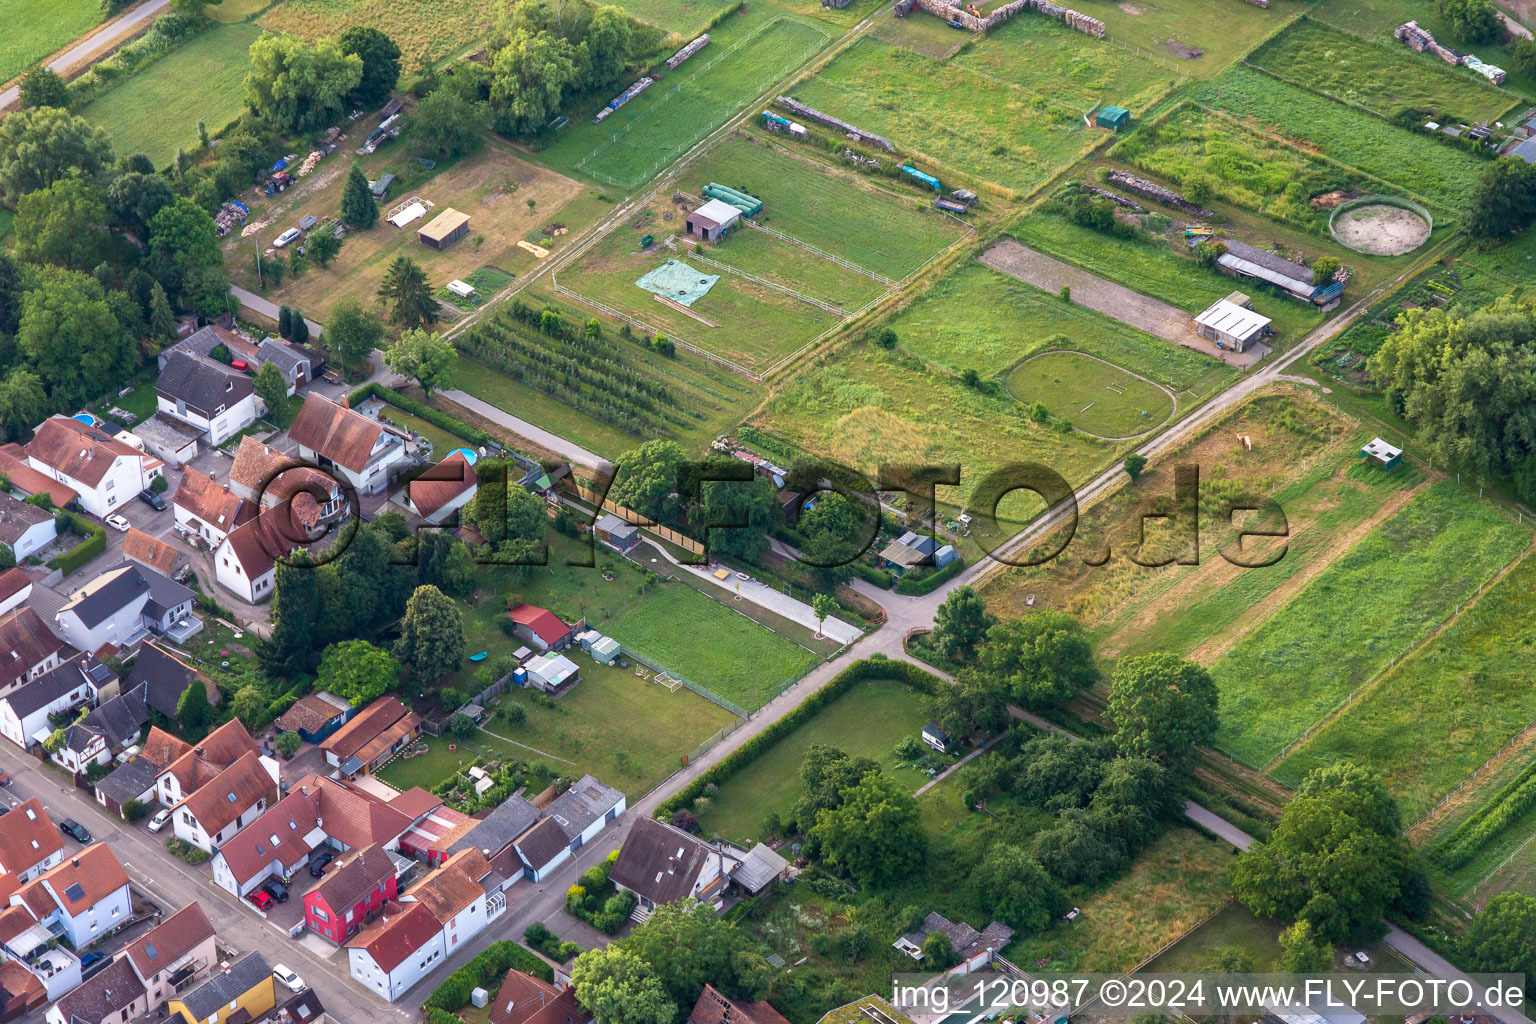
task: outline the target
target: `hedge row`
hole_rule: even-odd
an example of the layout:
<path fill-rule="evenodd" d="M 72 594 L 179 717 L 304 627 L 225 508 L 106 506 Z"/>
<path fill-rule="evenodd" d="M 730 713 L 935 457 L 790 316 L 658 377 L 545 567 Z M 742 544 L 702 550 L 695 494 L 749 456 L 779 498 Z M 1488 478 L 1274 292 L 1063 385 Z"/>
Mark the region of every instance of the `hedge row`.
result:
<path fill-rule="evenodd" d="M 69 513 L 60 513 L 58 520 L 59 532 L 68 529 L 78 534 L 84 532 L 85 538 L 79 544 L 49 560 L 47 565 L 67 575 L 106 550 L 106 527 Z"/>
<path fill-rule="evenodd" d="M 958 575 L 964 568 L 964 559 L 958 558 L 941 568 L 919 576 L 904 575 L 897 584 L 896 592 L 903 595 L 916 596 L 928 594 L 942 584 Z"/>
<path fill-rule="evenodd" d="M 353 392 L 348 403 L 353 407 L 371 398 L 376 398 L 388 404 L 419 417 L 477 446 L 493 445 L 500 447 L 489 434 L 430 405 L 400 394 L 376 382 L 371 382 Z"/>
<path fill-rule="evenodd" d="M 1434 859 L 1448 870 L 1458 869 L 1471 860 L 1481 847 L 1496 837 L 1536 802 L 1536 762 L 1525 768 L 1515 779 L 1508 783 L 1469 820 L 1457 828 L 1443 847 L 1435 854 Z"/>
<path fill-rule="evenodd" d="M 504 940 L 492 944 L 466 964 L 452 973 L 431 993 L 422 1007 L 422 1012 L 430 1019 L 434 1018 L 433 1010 L 452 1014 L 469 1003 L 473 990 L 478 987 L 494 988 L 509 969 L 515 968 L 547 982 L 553 981 L 553 969 L 539 956 L 517 942 Z"/>
<path fill-rule="evenodd" d="M 883 589 L 888 589 L 890 585 L 892 576 L 891 572 L 863 562 L 856 562 L 852 564 L 853 573 L 868 582 Z"/>
<path fill-rule="evenodd" d="M 944 684 L 938 677 L 909 662 L 892 659 L 877 653 L 868 659 L 852 664 L 789 713 L 755 736 L 659 806 L 654 814 L 658 819 L 669 820 L 676 811 L 691 806 L 709 784 L 719 785 L 763 755 L 773 744 L 805 723 L 825 706 L 845 693 L 859 682 L 875 679 L 896 679 L 930 694 Z"/>

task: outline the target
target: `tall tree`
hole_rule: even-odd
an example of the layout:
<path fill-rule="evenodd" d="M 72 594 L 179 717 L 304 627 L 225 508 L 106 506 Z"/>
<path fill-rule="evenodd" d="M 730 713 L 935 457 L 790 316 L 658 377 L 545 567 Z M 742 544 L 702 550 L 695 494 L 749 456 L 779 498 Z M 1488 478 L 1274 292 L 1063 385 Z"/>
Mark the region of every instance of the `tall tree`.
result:
<path fill-rule="evenodd" d="M 935 615 L 932 642 L 935 649 L 945 657 L 955 661 L 967 662 L 974 658 L 977 644 L 981 642 L 990 628 L 996 624 L 996 618 L 988 612 L 985 603 L 975 589 L 968 584 L 953 589 L 941 604 Z"/>
<path fill-rule="evenodd" d="M 46 188 L 22 195 L 18 202 L 15 223 L 16 252 L 22 258 L 36 262 L 47 262 L 75 270 L 90 270 L 107 259 L 112 249 L 112 238 L 107 226 L 107 201 L 102 190 L 82 179 L 66 178 Z"/>
<path fill-rule="evenodd" d="M 213 220 L 205 210 L 189 199 L 180 197 L 154 215 L 149 228 L 149 269 L 164 288 L 173 304 L 209 317 L 226 311 L 229 283 Z"/>
<path fill-rule="evenodd" d="M 157 213 L 175 200 L 175 193 L 160 174 L 131 171 L 117 176 L 107 188 L 107 202 L 115 223 L 120 228 L 133 234 L 141 241 L 148 241 L 150 222 Z"/>
<path fill-rule="evenodd" d="M 1017 930 L 1029 933 L 1043 931 L 1065 910 L 1065 900 L 1060 884 L 1021 848 L 1005 842 L 997 842 L 990 846 L 966 880 L 978 904 L 988 906 L 996 917 Z"/>
<path fill-rule="evenodd" d="M 1333 967 L 1333 947 L 1315 936 L 1310 921 L 1303 919 L 1295 922 L 1279 934 L 1279 941 L 1282 949 L 1281 969 L 1288 973 L 1307 974 L 1328 973 Z"/>
<path fill-rule="evenodd" d="M 678 512 L 678 494 L 684 485 L 682 475 L 687 460 L 680 446 L 671 440 L 655 439 L 621 453 L 615 460 L 615 478 L 609 493 L 610 499 L 658 522 L 673 522 Z"/>
<path fill-rule="evenodd" d="M 288 399 L 288 382 L 275 362 L 268 361 L 262 364 L 254 377 L 253 386 L 256 394 L 267 407 L 267 418 L 280 427 L 287 427 Z"/>
<path fill-rule="evenodd" d="M 12 367 L 0 381 L 0 425 L 8 439 L 19 436 L 43 419 L 49 411 L 48 395 L 39 376 L 24 367 Z"/>
<path fill-rule="evenodd" d="M 69 104 L 69 92 L 66 84 L 58 73 L 47 67 L 39 65 L 34 67 L 25 74 L 19 84 L 19 103 L 22 108 L 29 109 L 44 107 L 67 108 Z"/>
<path fill-rule="evenodd" d="M 1010 719 L 1006 701 L 1000 692 L 988 682 L 968 672 L 959 685 L 940 687 L 927 701 L 928 711 L 952 740 L 961 741 L 974 739 L 985 740 L 1006 727 Z"/>
<path fill-rule="evenodd" d="M 456 89 L 440 86 L 425 97 L 418 106 L 412 121 L 412 136 L 425 152 L 433 154 L 437 159 L 449 159 L 474 150 L 480 144 L 486 113 L 485 104 L 474 101 Z"/>
<path fill-rule="evenodd" d="M 729 997 L 754 1000 L 766 995 L 770 972 L 752 939 L 743 931 L 720 919 L 711 908 L 692 901 L 679 901 L 657 907 L 651 918 L 610 947 L 637 958 L 660 984 L 679 1015 L 694 1004 L 706 983 L 713 984 Z"/>
<path fill-rule="evenodd" d="M 7 203 L 14 206 L 20 195 L 46 187 L 63 178 L 75 176 L 94 178 L 112 163 L 111 147 L 105 132 L 59 108 L 45 107 L 40 109 L 16 111 L 0 122 L 0 192 Z"/>
<path fill-rule="evenodd" d="M 568 41 L 548 33 L 519 30 L 497 54 L 493 64 L 491 103 L 497 130 L 514 137 L 531 135 L 542 129 L 558 112 L 566 90 L 577 80 L 576 52 Z"/>
<path fill-rule="evenodd" d="M 710 552 L 757 562 L 768 551 L 775 510 L 775 490 L 768 479 L 756 477 L 750 480 L 706 480 L 699 487 L 699 502 L 690 510 L 690 518 L 695 528 L 695 537 L 707 539 Z"/>
<path fill-rule="evenodd" d="M 360 167 L 354 164 L 348 174 L 344 187 L 341 203 L 341 218 L 350 227 L 361 230 L 369 229 L 377 222 L 379 210 L 367 179 Z"/>
<path fill-rule="evenodd" d="M 1471 923 L 1463 945 L 1469 966 L 1476 971 L 1503 973 L 1524 973 L 1528 980 L 1536 976 L 1536 897 L 1517 891 L 1506 891 L 1493 896 Z"/>
<path fill-rule="evenodd" d="M 679 1010 L 654 972 L 646 963 L 616 943 L 606 948 L 595 948 L 580 955 L 574 964 L 571 977 L 575 992 L 582 1007 L 606 1024 L 673 1024 Z"/>
<path fill-rule="evenodd" d="M 586 88 L 600 92 L 615 87 L 621 80 L 631 53 L 633 28 L 630 18 L 620 6 L 601 6 L 593 13 L 580 47 L 580 54 Z"/>
<path fill-rule="evenodd" d="M 346 97 L 359 86 L 363 73 L 363 59 L 357 55 L 344 53 L 333 39 L 310 44 L 295 36 L 266 33 L 250 46 L 251 69 L 245 80 L 247 107 L 257 116 L 286 131 L 301 133 L 323 129 L 334 122 L 344 113 Z"/>
<path fill-rule="evenodd" d="M 386 366 L 396 373 L 416 381 L 429 397 L 433 391 L 451 388 L 453 384 L 453 373 L 457 358 L 454 346 L 440 336 L 414 328 L 405 331 L 399 339 L 386 350 L 384 357 Z"/>
<path fill-rule="evenodd" d="M 11 254 L 6 249 L 0 249 L 0 335 L 14 335 L 18 329 L 22 311 L 23 298 L 26 288 L 21 268 Z"/>
<path fill-rule="evenodd" d="M 392 303 L 389 318 L 391 323 L 409 330 L 429 327 L 439 319 L 440 309 L 422 268 L 407 255 L 401 254 L 390 263 L 378 292 L 379 297 Z"/>
<path fill-rule="evenodd" d="M 1529 165 L 1519 158 L 1492 160 L 1471 193 L 1467 213 L 1467 229 L 1473 237 L 1488 239 L 1505 237 L 1522 232 L 1536 219 L 1536 165 Z"/>
<path fill-rule="evenodd" d="M 307 555 L 297 553 L 292 557 L 278 561 L 275 577 L 269 637 L 258 645 L 257 654 L 262 666 L 269 674 L 288 678 L 314 670 L 320 645 L 315 635 L 316 624 L 321 622 L 320 575 Z M 345 627 L 346 623 L 331 623 L 333 627 Z"/>
<path fill-rule="evenodd" d="M 126 336 L 99 282 L 91 275 L 50 267 L 38 267 L 33 271 L 34 285 L 23 297 L 23 309 L 16 340 L 21 351 L 29 358 L 59 405 L 82 403 L 101 393 L 135 367 L 136 352 L 132 336 Z"/>
<path fill-rule="evenodd" d="M 809 836 L 820 848 L 824 860 L 862 884 L 877 886 L 891 885 L 919 870 L 926 856 L 927 838 L 921 823 L 921 813 L 914 798 L 891 778 L 881 773 L 871 773 L 843 794 L 842 803 L 837 807 L 820 812 Z"/>
<path fill-rule="evenodd" d="M 1043 609 L 1020 618 L 1002 621 L 991 626 L 978 650 L 978 671 L 1017 700 L 1029 706 L 1045 706 L 1065 701 L 1097 681 L 1098 673 L 1093 661 L 1092 649 L 1079 622 L 1069 614 Z"/>
<path fill-rule="evenodd" d="M 329 351 L 347 370 L 354 371 L 368 364 L 373 349 L 377 347 L 386 335 L 384 325 L 375 315 L 366 311 L 354 300 L 347 299 L 339 302 L 334 306 L 322 337 Z"/>
<path fill-rule="evenodd" d="M 151 336 L 165 342 L 176 340 L 176 320 L 170 305 L 168 296 L 161 284 L 156 280 L 152 285 L 147 323 Z"/>
<path fill-rule="evenodd" d="M 354 708 L 364 706 L 380 696 L 400 680 L 400 664 L 392 655 L 365 640 L 356 639 L 338 642 L 327 648 L 321 658 L 316 680 L 317 688 L 334 694 L 347 700 Z"/>
<path fill-rule="evenodd" d="M 1205 668 L 1165 651 L 1122 660 L 1113 678 L 1106 716 L 1117 727 L 1113 739 L 1122 754 L 1181 761 L 1192 756 L 1196 747 L 1210 744 L 1217 726 L 1217 688 Z"/>
<path fill-rule="evenodd" d="M 204 682 L 200 679 L 194 678 L 179 698 L 176 709 L 178 725 L 183 736 L 194 739 L 201 739 L 214 719 L 215 713 L 209 701 Z"/>
<path fill-rule="evenodd" d="M 353 26 L 343 31 L 337 42 L 342 54 L 356 55 L 362 62 L 361 75 L 357 84 L 346 96 L 347 103 L 354 107 L 367 109 L 383 103 L 394 89 L 399 79 L 401 50 L 384 32 L 369 26 Z"/>
<path fill-rule="evenodd" d="M 457 669 L 462 662 L 464 643 L 463 619 L 458 605 L 434 586 L 424 585 L 417 588 L 408 601 L 394 652 L 401 662 L 410 669 L 414 680 L 422 684 L 434 683 L 448 672 Z"/>

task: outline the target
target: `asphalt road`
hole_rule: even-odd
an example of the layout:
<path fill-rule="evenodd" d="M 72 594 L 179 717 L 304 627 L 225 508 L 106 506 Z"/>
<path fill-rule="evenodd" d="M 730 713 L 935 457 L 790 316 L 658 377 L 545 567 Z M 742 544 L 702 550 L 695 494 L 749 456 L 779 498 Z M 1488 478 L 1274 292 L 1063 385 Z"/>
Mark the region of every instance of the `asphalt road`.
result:
<path fill-rule="evenodd" d="M 146 26 L 146 23 L 168 8 L 171 0 L 148 0 L 138 6 L 124 12 L 81 38 L 67 50 L 47 62 L 47 67 L 66 77 L 74 70 L 128 38 Z M 0 111 L 11 108 L 19 100 L 19 85 L 0 91 Z"/>

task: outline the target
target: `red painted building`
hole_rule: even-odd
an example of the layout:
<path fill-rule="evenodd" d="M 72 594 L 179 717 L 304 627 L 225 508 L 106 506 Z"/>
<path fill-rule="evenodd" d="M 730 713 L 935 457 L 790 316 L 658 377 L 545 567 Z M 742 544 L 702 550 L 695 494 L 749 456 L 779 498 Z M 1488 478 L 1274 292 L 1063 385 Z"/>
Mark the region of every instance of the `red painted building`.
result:
<path fill-rule="evenodd" d="M 347 854 L 330 867 L 323 881 L 304 896 L 305 921 L 308 928 L 338 945 L 344 944 L 376 916 L 383 905 L 397 896 L 397 879 L 394 865 L 387 852 L 377 844 Z"/>

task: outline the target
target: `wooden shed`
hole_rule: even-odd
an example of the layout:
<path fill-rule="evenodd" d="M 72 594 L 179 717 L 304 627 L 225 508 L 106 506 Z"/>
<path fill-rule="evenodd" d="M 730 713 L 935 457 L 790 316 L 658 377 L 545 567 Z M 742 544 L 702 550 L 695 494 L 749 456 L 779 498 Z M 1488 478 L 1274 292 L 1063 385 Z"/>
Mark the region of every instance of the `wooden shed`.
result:
<path fill-rule="evenodd" d="M 418 238 L 421 244 L 438 251 L 443 251 L 469 233 L 470 216 L 448 207 L 418 231 Z"/>

